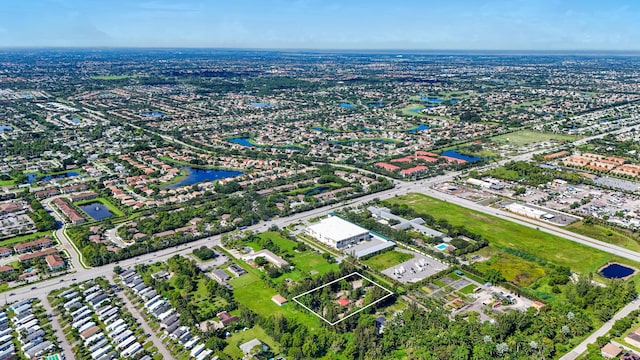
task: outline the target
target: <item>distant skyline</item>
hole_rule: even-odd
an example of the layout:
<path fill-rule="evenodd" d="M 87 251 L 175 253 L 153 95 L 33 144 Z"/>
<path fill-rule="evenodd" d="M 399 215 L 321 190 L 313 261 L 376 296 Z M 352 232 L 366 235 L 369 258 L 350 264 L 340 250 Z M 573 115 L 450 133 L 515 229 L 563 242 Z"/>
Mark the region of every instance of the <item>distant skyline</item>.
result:
<path fill-rule="evenodd" d="M 592 0 L 457 0 L 453 1 L 397 0 L 219 0 L 215 1 L 201 0 L 3 0 L 0 13 L 0 47 L 165 47 L 297 49 L 310 49 L 505 50 L 596 50 L 640 51 L 640 2 L 615 0 L 605 2 Z"/>

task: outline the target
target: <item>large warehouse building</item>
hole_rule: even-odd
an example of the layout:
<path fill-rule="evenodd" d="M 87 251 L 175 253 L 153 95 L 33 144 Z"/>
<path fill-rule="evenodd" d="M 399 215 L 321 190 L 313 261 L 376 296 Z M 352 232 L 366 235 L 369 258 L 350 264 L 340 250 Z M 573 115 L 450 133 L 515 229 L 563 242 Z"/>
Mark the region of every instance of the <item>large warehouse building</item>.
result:
<path fill-rule="evenodd" d="M 308 233 L 320 241 L 333 247 L 339 249 L 346 247 L 351 244 L 354 244 L 364 240 L 369 240 L 371 236 L 368 230 L 335 216 L 331 216 L 322 220 L 318 223 L 308 227 Z"/>

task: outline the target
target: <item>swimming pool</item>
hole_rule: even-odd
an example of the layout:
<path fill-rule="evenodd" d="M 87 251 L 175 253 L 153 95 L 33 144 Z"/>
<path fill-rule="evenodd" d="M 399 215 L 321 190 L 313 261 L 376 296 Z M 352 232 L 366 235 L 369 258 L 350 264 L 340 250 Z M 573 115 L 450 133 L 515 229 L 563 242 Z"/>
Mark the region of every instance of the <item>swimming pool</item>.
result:
<path fill-rule="evenodd" d="M 440 244 L 434 247 L 436 247 L 436 249 L 443 251 L 447 249 L 448 245 L 444 243 L 442 243 Z"/>

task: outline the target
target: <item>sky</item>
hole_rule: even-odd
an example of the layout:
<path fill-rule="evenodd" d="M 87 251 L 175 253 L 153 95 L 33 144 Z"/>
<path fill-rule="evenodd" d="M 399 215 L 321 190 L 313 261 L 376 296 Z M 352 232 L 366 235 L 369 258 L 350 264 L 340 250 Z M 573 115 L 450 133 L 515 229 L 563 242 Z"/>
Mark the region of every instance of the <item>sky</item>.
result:
<path fill-rule="evenodd" d="M 211 0 L 0 0 L 0 47 L 188 47 L 221 48 L 312 49 L 506 50 L 640 50 L 640 1 L 634 0 L 493 0 Z"/>

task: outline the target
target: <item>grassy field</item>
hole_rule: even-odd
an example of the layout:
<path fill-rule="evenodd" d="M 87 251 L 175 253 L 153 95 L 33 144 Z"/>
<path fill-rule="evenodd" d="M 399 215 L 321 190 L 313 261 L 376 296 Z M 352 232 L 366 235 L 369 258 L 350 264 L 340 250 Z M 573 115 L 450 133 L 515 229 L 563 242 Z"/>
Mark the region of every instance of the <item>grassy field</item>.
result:
<path fill-rule="evenodd" d="M 292 318 L 310 328 L 317 328 L 320 324 L 320 320 L 310 313 L 297 310 L 292 302 L 289 302 L 280 307 L 272 301 L 271 297 L 277 294 L 277 291 L 268 286 L 252 271 L 249 273 L 233 279 L 228 282 L 234 287 L 234 296 L 236 300 L 262 316 L 268 317 L 270 315 L 279 313 L 288 318 Z"/>
<path fill-rule="evenodd" d="M 256 338 L 264 344 L 267 344 L 273 353 L 277 355 L 280 351 L 278 344 L 269 336 L 265 332 L 262 328 L 257 325 L 248 330 L 235 333 L 230 337 L 227 340 L 229 344 L 224 348 L 223 352 L 231 356 L 235 359 L 242 358 L 244 355 L 238 346 L 255 338 Z"/>
<path fill-rule="evenodd" d="M 399 264 L 412 259 L 413 255 L 397 251 L 393 251 L 388 251 L 374 256 L 365 260 L 364 259 L 364 263 L 372 268 L 377 271 L 381 271 Z"/>
<path fill-rule="evenodd" d="M 459 290 L 461 293 L 467 295 L 471 294 L 475 290 L 476 286 L 475 284 L 470 284 L 466 286 Z"/>
<path fill-rule="evenodd" d="M 388 200 L 392 203 L 406 204 L 418 212 L 430 214 L 437 219 L 445 219 L 451 224 L 457 226 L 464 226 L 471 231 L 482 235 L 490 242 L 490 246 L 506 247 L 519 250 L 556 264 L 566 266 L 579 273 L 595 273 L 599 267 L 610 261 L 615 261 L 636 266 L 640 265 L 628 260 L 541 231 L 514 223 L 420 194 L 409 194 Z"/>
<path fill-rule="evenodd" d="M 613 244 L 635 251 L 640 251 L 640 245 L 636 239 L 630 234 L 620 229 L 613 229 L 597 224 L 584 224 L 581 220 L 580 222 L 576 222 L 566 227 L 570 231 L 587 236 L 609 243 Z"/>
<path fill-rule="evenodd" d="M 44 232 L 38 232 L 31 234 L 18 236 L 11 238 L 5 239 L 0 241 L 0 246 L 11 246 L 11 245 L 27 241 L 41 238 L 46 236 L 50 236 L 53 240 L 52 231 L 46 231 Z"/>
<path fill-rule="evenodd" d="M 279 283 L 286 279 L 290 279 L 294 281 L 299 281 L 310 276 L 312 271 L 317 272 L 317 276 L 324 274 L 333 270 L 338 270 L 338 265 L 327 262 L 321 255 L 311 250 L 300 252 L 295 251 L 296 242 L 283 237 L 277 232 L 265 232 L 258 235 L 264 239 L 269 239 L 280 247 L 280 251 L 279 255 L 284 257 L 288 261 L 296 268 L 293 271 L 287 272 L 273 280 Z M 255 250 L 260 250 L 260 247 L 255 243 L 248 244 Z"/>
<path fill-rule="evenodd" d="M 523 146 L 547 141 L 551 140 L 564 141 L 572 141 L 578 138 L 574 136 L 539 132 L 528 130 L 521 130 L 512 133 L 500 135 L 490 138 L 490 141 L 501 145 L 508 144 L 520 147 Z"/>
<path fill-rule="evenodd" d="M 500 270 L 506 280 L 520 287 L 527 287 L 546 275 L 544 267 L 537 263 L 523 259 L 517 256 L 506 253 L 499 253 L 487 261 L 474 264 L 475 267 L 482 272 L 485 272 L 490 269 Z"/>
<path fill-rule="evenodd" d="M 0 187 L 8 186 L 12 186 L 15 185 L 15 181 L 14 179 L 11 179 L 7 180 L 0 180 Z"/>

